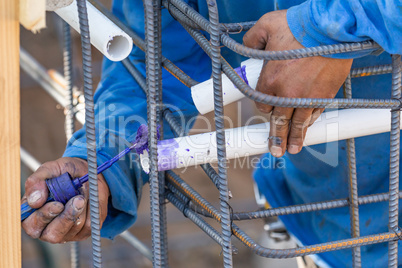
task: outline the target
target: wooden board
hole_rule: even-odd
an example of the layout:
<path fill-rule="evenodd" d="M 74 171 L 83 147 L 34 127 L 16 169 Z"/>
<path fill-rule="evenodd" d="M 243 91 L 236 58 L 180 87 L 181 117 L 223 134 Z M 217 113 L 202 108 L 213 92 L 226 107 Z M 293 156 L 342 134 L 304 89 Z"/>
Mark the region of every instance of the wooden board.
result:
<path fill-rule="evenodd" d="M 46 0 L 19 0 L 19 19 L 21 24 L 28 30 L 30 30 L 35 33 L 42 29 L 46 27 Z"/>
<path fill-rule="evenodd" d="M 20 129 L 19 70 L 19 0 L 0 0 L 0 267 L 9 268 L 17 268 L 21 267 L 21 233 L 20 210 Z"/>

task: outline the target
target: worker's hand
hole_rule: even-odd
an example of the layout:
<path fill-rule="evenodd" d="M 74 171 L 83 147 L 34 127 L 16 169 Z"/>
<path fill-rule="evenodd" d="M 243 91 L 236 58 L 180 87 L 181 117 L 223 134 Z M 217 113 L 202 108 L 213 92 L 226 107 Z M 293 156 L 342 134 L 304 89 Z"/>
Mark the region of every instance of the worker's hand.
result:
<path fill-rule="evenodd" d="M 314 57 L 281 61 L 269 61 L 263 66 L 257 85 L 256 90 L 273 96 L 295 98 L 334 98 L 350 71 L 352 59 L 335 59 L 318 56 Z M 260 103 L 256 103 L 257 107 L 261 112 L 270 113 L 270 133 L 269 148 L 272 155 L 279 158 L 287 151 L 292 154 L 299 153 L 302 147 L 307 130 L 325 109 L 274 107 Z M 304 48 L 293 36 L 288 26 L 286 16 L 286 9 L 265 14 L 245 35 L 243 39 L 244 45 L 256 49 L 274 51 L 298 49 Z"/>
<path fill-rule="evenodd" d="M 65 157 L 57 160 L 45 163 L 34 173 L 28 178 L 25 184 L 26 193 L 22 199 L 22 203 L 27 201 L 31 208 L 40 208 L 22 222 L 22 226 L 26 233 L 33 238 L 38 238 L 44 241 L 52 243 L 63 243 L 69 241 L 76 241 L 83 240 L 89 237 L 91 233 L 90 219 L 88 182 L 83 185 L 81 195 L 76 196 L 67 202 L 64 207 L 62 203 L 56 202 L 50 202 L 44 205 L 49 193 L 45 181 L 45 179 L 59 176 L 67 171 L 74 178 L 84 176 L 88 171 L 87 161 L 77 158 L 71 158 Z M 109 194 L 109 189 L 106 182 L 100 173 L 98 179 L 100 219 L 102 225 L 107 215 L 107 206 Z"/>

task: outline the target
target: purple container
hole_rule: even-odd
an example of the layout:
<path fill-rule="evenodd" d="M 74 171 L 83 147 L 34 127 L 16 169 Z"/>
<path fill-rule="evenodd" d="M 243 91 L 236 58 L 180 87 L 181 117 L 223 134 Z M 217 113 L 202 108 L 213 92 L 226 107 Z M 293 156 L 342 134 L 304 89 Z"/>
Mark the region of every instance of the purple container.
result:
<path fill-rule="evenodd" d="M 48 188 L 52 197 L 57 201 L 62 203 L 65 204 L 73 197 L 80 194 L 80 193 L 74 186 L 71 175 L 70 174 L 66 172 L 60 176 L 55 178 L 45 180 Z"/>

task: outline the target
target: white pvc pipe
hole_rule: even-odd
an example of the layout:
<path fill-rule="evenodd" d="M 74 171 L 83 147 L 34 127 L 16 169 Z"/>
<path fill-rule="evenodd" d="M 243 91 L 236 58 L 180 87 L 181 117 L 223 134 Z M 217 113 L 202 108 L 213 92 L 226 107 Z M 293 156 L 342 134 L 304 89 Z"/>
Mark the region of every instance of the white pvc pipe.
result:
<path fill-rule="evenodd" d="M 192 98 L 194 102 L 196 107 L 200 114 L 205 114 L 214 110 L 213 85 L 213 80 L 209 79 L 192 87 L 191 90 Z M 241 77 L 246 81 L 246 80 L 251 88 L 255 89 L 263 64 L 263 60 L 250 59 L 241 63 L 240 67 L 236 69 Z M 245 97 L 235 86 L 225 74 L 222 74 L 222 76 L 223 106 L 237 101 Z M 242 73 L 239 72 L 240 68 L 244 69 Z"/>
<path fill-rule="evenodd" d="M 126 58 L 130 54 L 133 45 L 132 40 L 126 33 L 111 21 L 90 3 L 86 1 L 88 15 L 90 38 L 91 44 L 96 47 L 99 51 L 109 59 L 113 61 L 120 61 Z M 79 25 L 79 21 L 76 1 L 74 0 L 70 5 L 56 10 L 55 12 L 72 27 L 78 32 L 80 32 Z"/>
<path fill-rule="evenodd" d="M 390 131 L 391 114 L 389 110 L 377 109 L 348 109 L 323 113 L 319 119 L 308 129 L 304 144 L 305 146 L 325 143 L 352 138 L 377 134 Z M 216 132 L 210 132 L 201 134 L 193 135 L 167 140 L 158 141 L 158 170 L 160 171 L 217 162 Z M 261 154 L 268 152 L 269 123 L 260 124 L 225 130 L 227 159 L 231 159 Z M 148 153 L 145 149 L 140 158 L 142 167 L 146 173 L 149 171 L 149 160 Z"/>

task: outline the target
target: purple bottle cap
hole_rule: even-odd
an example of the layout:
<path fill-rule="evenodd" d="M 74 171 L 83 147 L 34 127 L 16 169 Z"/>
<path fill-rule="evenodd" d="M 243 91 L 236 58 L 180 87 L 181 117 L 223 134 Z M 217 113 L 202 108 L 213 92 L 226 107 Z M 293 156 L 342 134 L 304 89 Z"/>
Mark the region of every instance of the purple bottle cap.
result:
<path fill-rule="evenodd" d="M 47 179 L 45 180 L 50 193 L 56 201 L 60 202 L 64 204 L 65 204 L 73 197 L 80 194 L 80 193 L 74 186 L 72 182 L 72 178 L 70 174 L 66 172 L 60 176 L 55 178 Z"/>

